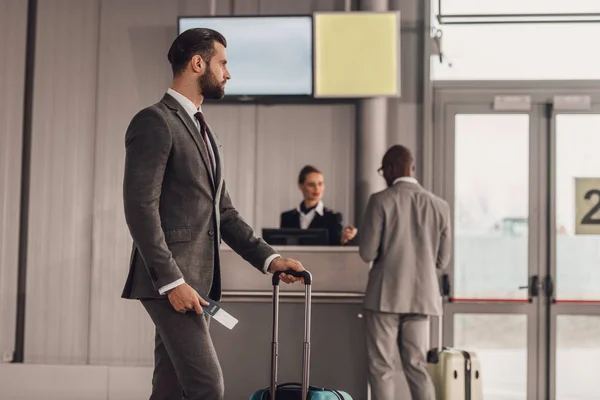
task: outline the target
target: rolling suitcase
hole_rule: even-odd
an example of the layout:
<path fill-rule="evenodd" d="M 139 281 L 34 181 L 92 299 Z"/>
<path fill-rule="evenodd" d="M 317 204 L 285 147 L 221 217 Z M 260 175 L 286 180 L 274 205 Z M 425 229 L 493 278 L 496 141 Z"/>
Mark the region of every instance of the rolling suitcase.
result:
<path fill-rule="evenodd" d="M 428 370 L 435 386 L 436 396 L 437 400 L 483 400 L 483 392 L 480 360 L 474 352 L 445 347 L 442 347 L 442 317 L 439 317 L 439 343 L 438 347 L 430 350 L 427 357 L 428 361 Z"/>
<path fill-rule="evenodd" d="M 279 276 L 281 272 L 275 273 L 272 280 L 273 286 L 273 319 L 271 355 L 271 381 L 269 387 L 256 391 L 250 398 L 250 400 L 352 400 L 352 398 L 348 393 L 341 391 L 309 386 L 310 356 L 310 336 L 311 314 L 311 286 L 312 276 L 307 270 L 301 273 L 294 271 L 286 271 L 286 274 L 304 278 L 305 288 L 305 323 L 303 353 L 302 383 L 289 382 L 281 384 L 277 384 L 278 339 L 279 297 Z"/>

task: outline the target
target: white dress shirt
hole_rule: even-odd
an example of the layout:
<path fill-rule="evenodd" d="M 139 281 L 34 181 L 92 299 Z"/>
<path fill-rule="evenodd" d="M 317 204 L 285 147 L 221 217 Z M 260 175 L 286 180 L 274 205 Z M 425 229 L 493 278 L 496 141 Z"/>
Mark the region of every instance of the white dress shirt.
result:
<path fill-rule="evenodd" d="M 195 124 L 198 131 L 202 135 L 200 123 L 198 119 L 194 116 L 198 112 L 202 112 L 201 107 L 196 108 L 193 102 L 183 95 L 179 93 L 171 88 L 167 89 L 167 93 L 176 99 L 185 110 Z M 215 156 L 214 151 L 211 144 L 208 148 L 209 153 L 212 160 L 212 167 L 216 168 Z M 213 168 L 213 175 L 214 177 L 216 172 Z M 208 136 L 208 130 L 207 133 Z"/>
<path fill-rule="evenodd" d="M 314 218 L 316 213 L 321 216 L 325 215 L 324 214 L 324 203 L 320 200 L 317 205 L 312 209 L 305 214 L 298 205 L 297 210 L 300 213 L 300 229 L 308 229 Z"/>
<path fill-rule="evenodd" d="M 197 108 L 191 100 L 171 88 L 166 91 L 170 95 L 181 105 L 191 118 L 200 133 L 200 123 L 194 115 L 198 112 L 202 112 L 200 107 Z M 168 291 L 186 282 L 181 278 L 173 282 L 164 286 L 159 289 L 159 294 L 163 295 Z M 274 254 L 266 259 L 263 268 L 263 273 L 267 273 L 269 266 L 274 259 L 281 257 L 279 254 Z M 212 146 L 208 146 L 209 148 L 210 156 L 213 160 L 212 165 L 216 167 L 214 152 Z M 213 176 L 216 173 L 213 169 Z"/>
<path fill-rule="evenodd" d="M 393 184 L 395 184 L 399 182 L 406 182 L 411 183 L 418 184 L 418 180 L 413 177 L 401 177 L 394 180 Z"/>

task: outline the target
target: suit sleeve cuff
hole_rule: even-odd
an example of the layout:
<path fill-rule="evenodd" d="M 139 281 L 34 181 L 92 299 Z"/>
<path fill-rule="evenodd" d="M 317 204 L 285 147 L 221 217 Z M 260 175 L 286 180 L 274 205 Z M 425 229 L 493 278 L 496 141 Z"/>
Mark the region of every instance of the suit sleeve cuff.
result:
<path fill-rule="evenodd" d="M 268 269 L 271 263 L 274 259 L 282 257 L 278 254 L 273 254 L 275 255 L 272 255 L 266 259 L 263 268 L 263 273 L 267 274 L 268 273 Z"/>
<path fill-rule="evenodd" d="M 176 287 L 181 285 L 185 282 L 183 278 L 181 278 L 177 280 L 160 288 L 159 290 L 159 294 L 162 295 L 163 295 L 168 291 Z"/>

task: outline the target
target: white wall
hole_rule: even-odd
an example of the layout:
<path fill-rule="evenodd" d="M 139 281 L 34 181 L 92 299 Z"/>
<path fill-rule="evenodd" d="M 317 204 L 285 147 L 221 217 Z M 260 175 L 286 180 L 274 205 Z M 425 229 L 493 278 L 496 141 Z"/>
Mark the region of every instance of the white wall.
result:
<path fill-rule="evenodd" d="M 88 345 L 88 327 L 92 241 L 94 164 L 94 151 L 96 112 L 96 98 L 98 7 L 94 2 L 73 0 L 40 1 L 38 7 L 35 65 L 31 160 L 31 182 L 29 212 L 28 267 L 26 316 L 25 361 L 30 362 L 85 362 Z"/>

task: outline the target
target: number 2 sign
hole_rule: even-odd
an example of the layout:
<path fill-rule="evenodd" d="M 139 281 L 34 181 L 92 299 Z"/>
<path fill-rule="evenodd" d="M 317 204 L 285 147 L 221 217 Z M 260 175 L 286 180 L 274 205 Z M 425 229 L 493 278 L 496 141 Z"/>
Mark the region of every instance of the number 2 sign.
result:
<path fill-rule="evenodd" d="M 576 210 L 575 233 L 579 235 L 600 235 L 600 178 L 575 178 L 575 204 Z"/>

